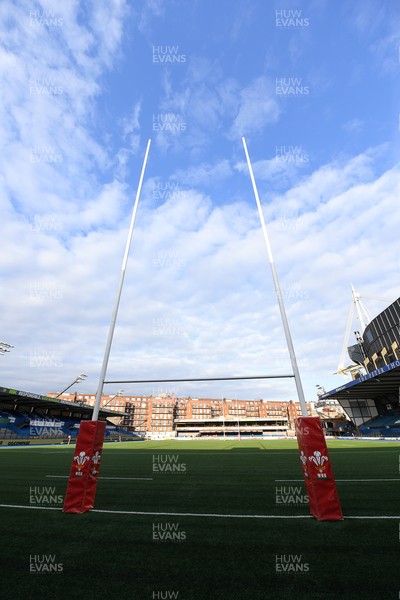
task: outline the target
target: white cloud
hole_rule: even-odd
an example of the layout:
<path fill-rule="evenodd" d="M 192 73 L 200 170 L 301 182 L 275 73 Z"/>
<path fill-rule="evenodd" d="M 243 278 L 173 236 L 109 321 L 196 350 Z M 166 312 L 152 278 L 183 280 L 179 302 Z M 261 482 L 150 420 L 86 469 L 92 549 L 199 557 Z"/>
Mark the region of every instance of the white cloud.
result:
<path fill-rule="evenodd" d="M 123 132 L 125 136 L 130 134 L 140 129 L 140 124 L 139 120 L 141 109 L 141 103 L 137 102 L 134 107 L 131 116 L 128 118 L 123 119 L 122 125 L 123 129 Z"/>
<path fill-rule="evenodd" d="M 164 93 L 157 118 L 164 120 L 164 125 L 158 126 L 155 135 L 156 144 L 165 152 L 185 148 L 189 149 L 194 155 L 203 154 L 211 143 L 211 133 L 218 131 L 231 140 L 253 132 L 261 133 L 266 126 L 277 121 L 281 112 L 275 93 L 275 89 L 267 78 L 263 76 L 255 79 L 243 88 L 234 78 L 224 78 L 219 62 L 192 55 L 186 74 L 178 86 L 167 71 L 163 78 Z M 166 124 L 167 121 L 177 125 Z"/>
<path fill-rule="evenodd" d="M 127 141 L 129 144 L 129 150 L 134 154 L 138 153 L 140 149 L 140 143 L 141 139 L 140 134 L 140 124 L 141 102 L 137 102 L 134 106 L 130 117 L 124 118 L 121 123 L 123 132 L 124 141 Z"/>
<path fill-rule="evenodd" d="M 364 128 L 364 123 L 361 119 L 357 118 L 354 118 L 350 120 L 343 124 L 342 128 L 346 131 L 351 133 L 353 132 L 357 133 L 362 131 Z"/>
<path fill-rule="evenodd" d="M 268 181 L 274 189 L 279 188 L 283 184 L 285 189 L 294 184 L 295 180 L 299 181 L 299 171 L 307 165 L 309 161 L 303 162 L 302 155 L 297 155 L 293 154 L 292 156 L 283 157 L 278 155 L 271 159 L 261 160 L 252 163 L 253 172 L 257 181 Z M 247 162 L 241 161 L 235 164 L 235 170 L 240 173 L 248 174 L 248 167 Z M 299 162 L 296 161 L 300 158 Z"/>
<path fill-rule="evenodd" d="M 230 138 L 237 138 L 253 132 L 260 132 L 266 125 L 277 121 L 281 112 L 271 83 L 264 77 L 259 77 L 240 92 L 240 98 L 239 109 L 230 131 Z"/>
<path fill-rule="evenodd" d="M 107 378 L 125 378 L 284 373 L 291 369 L 256 211 L 254 206 L 237 202 L 218 207 L 203 193 L 188 189 L 178 197 L 151 208 L 145 201 L 139 211 Z M 396 196 L 400 177 L 395 169 L 373 177 L 366 166 L 372 159 L 371 152 L 340 165 L 326 165 L 264 209 L 307 395 L 311 398 L 316 382 L 331 388 L 338 381 L 320 374 L 334 372 L 340 353 L 350 295 L 350 282 L 371 295 L 397 295 L 398 253 L 392 251 L 397 239 L 399 212 Z M 85 235 L 75 233 L 66 246 L 43 230 L 28 233 L 25 225 L 13 217 L 5 242 L 13 257 L 13 295 L 1 297 L 1 310 L 7 324 L 2 336 L 16 346 L 6 358 L 9 372 L 4 383 L 44 391 L 42 387 L 60 389 L 68 372 L 85 371 L 91 376 L 86 385 L 95 388 L 126 237 L 128 223 L 118 215 L 114 220 L 122 225 L 116 230 L 98 229 Z M 287 380 L 273 386 L 267 382 L 224 385 L 224 395 L 295 397 L 292 383 Z M 281 221 L 268 216 L 290 207 L 294 197 L 301 216 Z M 197 393 L 215 394 L 216 388 L 202 384 L 196 387 Z M 180 385 L 181 393 L 193 393 L 193 387 Z M 96 219 L 88 205 L 87 223 Z M 109 213 L 98 219 L 104 223 L 114 217 Z M 385 242 L 380 234 L 385 220 Z M 116 188 L 108 193 L 121 194 Z"/>
<path fill-rule="evenodd" d="M 0 14 L 3 44 L 0 76 L 2 88 L 5 92 L 0 115 L 0 130 L 2 138 L 8 141 L 8 151 L 0 160 L 0 166 L 6 193 L 16 207 L 30 219 L 33 215 L 56 214 L 63 223 L 68 222 L 68 215 L 79 210 L 93 195 L 92 173 L 100 167 L 103 171 L 112 163 L 105 150 L 92 135 L 92 123 L 94 101 L 100 90 L 98 78 L 110 65 L 111 58 L 118 49 L 122 32 L 122 24 L 125 13 L 125 2 L 116 0 L 103 7 L 94 6 L 91 12 L 91 24 L 80 25 L 80 3 L 72 2 L 62 6 L 53 2 L 44 2 L 40 8 L 33 8 L 29 2 L 2 2 Z M 113 186 L 111 182 L 104 187 L 105 192 Z M 109 215 L 100 208 L 99 214 Z"/>
<path fill-rule="evenodd" d="M 183 171 L 184 170 L 177 169 L 174 176 L 179 180 L 185 182 L 185 185 L 197 187 L 198 186 L 214 186 L 216 183 L 225 179 L 232 175 L 232 170 L 228 160 L 224 159 L 214 165 L 212 164 L 202 163 Z"/>
<path fill-rule="evenodd" d="M 166 6 L 166 0 L 145 0 L 144 5 L 140 13 L 138 24 L 139 30 L 143 33 L 149 33 L 151 26 L 151 22 L 154 17 L 160 17 L 164 15 Z"/>
<path fill-rule="evenodd" d="M 232 5 L 232 8 L 236 9 L 236 14 L 234 18 L 233 24 L 230 36 L 233 41 L 238 42 L 243 35 L 250 26 L 254 21 L 255 16 L 255 12 L 256 6 L 249 0 L 245 0 L 236 6 Z"/>
<path fill-rule="evenodd" d="M 399 20 L 397 16 L 391 26 L 396 30 L 394 32 L 375 41 L 371 46 L 371 51 L 373 55 L 376 68 L 378 69 L 380 73 L 386 74 L 390 73 L 396 76 L 398 67 L 400 60 L 400 50 Z M 397 56 L 394 49 L 397 48 Z"/>
<path fill-rule="evenodd" d="M 342 6 L 340 10 L 349 23 L 356 25 L 354 26 L 358 31 L 372 36 L 384 21 L 390 11 L 389 5 L 379 3 L 374 0 L 360 0 L 351 4 Z"/>

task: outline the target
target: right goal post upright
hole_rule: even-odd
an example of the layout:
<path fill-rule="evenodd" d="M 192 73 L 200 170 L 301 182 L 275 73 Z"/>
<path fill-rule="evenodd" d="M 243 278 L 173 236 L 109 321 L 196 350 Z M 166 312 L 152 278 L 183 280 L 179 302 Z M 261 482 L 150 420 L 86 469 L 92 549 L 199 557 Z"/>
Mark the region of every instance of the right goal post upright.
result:
<path fill-rule="evenodd" d="M 243 136 L 242 141 L 259 215 L 273 280 L 291 362 L 298 396 L 302 412 L 302 417 L 297 418 L 295 426 L 300 455 L 311 514 L 319 520 L 342 520 L 343 516 L 326 442 L 319 417 L 309 417 L 307 407 L 293 343 L 288 322 L 276 268 L 269 239 L 264 216 L 250 159 L 245 138 Z"/>

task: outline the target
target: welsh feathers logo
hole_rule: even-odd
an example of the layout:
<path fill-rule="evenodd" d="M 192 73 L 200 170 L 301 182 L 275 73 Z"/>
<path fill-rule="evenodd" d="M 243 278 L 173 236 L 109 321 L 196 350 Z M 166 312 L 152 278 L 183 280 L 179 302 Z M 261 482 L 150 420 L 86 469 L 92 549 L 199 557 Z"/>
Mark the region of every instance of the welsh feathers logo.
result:
<path fill-rule="evenodd" d="M 92 459 L 93 463 L 97 466 L 100 462 L 101 458 L 101 452 L 100 454 L 97 450 L 96 452 Z"/>
<path fill-rule="evenodd" d="M 317 472 L 317 477 L 320 478 L 327 478 L 327 476 L 325 472 L 324 473 L 326 466 L 327 465 L 323 464 L 328 462 L 328 457 L 324 455 L 322 455 L 320 451 L 316 450 L 311 457 L 310 455 L 309 457 L 309 461 L 314 463 L 316 469 L 318 473 Z"/>
<path fill-rule="evenodd" d="M 300 458 L 301 461 L 303 465 L 303 467 L 306 467 L 307 462 L 307 458 L 304 453 L 304 451 L 301 451 Z"/>
<path fill-rule="evenodd" d="M 82 451 L 72 459 L 77 462 L 76 463 L 76 475 L 78 476 L 82 476 L 82 470 L 86 462 L 90 460 L 90 457 L 83 451 Z"/>
<path fill-rule="evenodd" d="M 90 474 L 91 476 L 95 476 L 98 474 L 100 461 L 101 459 L 101 453 L 98 451 L 96 451 L 92 458 L 92 466 Z"/>
<path fill-rule="evenodd" d="M 300 462 L 301 460 L 304 476 L 308 478 L 309 476 L 307 472 L 307 458 L 303 450 L 302 450 L 300 454 Z"/>

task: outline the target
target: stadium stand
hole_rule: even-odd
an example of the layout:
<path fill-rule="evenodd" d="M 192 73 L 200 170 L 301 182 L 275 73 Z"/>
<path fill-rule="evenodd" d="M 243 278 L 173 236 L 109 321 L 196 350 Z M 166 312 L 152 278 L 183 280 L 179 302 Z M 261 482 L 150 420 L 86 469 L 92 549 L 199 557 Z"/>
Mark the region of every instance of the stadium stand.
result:
<path fill-rule="evenodd" d="M 399 413 L 393 414 L 375 417 L 375 418 L 364 424 L 359 427 L 360 432 L 365 436 L 375 436 L 396 437 L 400 436 L 400 415 Z"/>
<path fill-rule="evenodd" d="M 20 413 L 17 411 L 0 411 L 0 439 L 13 439 L 24 438 L 32 440 L 43 439 L 59 439 L 67 440 L 70 435 L 72 439 L 76 439 L 79 431 L 80 422 L 79 418 L 71 417 L 60 419 L 34 413 Z M 120 428 L 112 424 L 107 424 L 105 434 L 105 441 L 127 441 L 137 439 L 138 435 L 134 433 Z"/>
<path fill-rule="evenodd" d="M 0 388 L 0 446 L 23 445 L 46 443 L 58 444 L 76 440 L 82 419 L 91 418 L 92 408 L 81 403 L 77 405 L 72 402 L 6 388 Z M 143 439 L 138 435 L 111 422 L 107 422 L 105 436 L 105 441 L 137 441 Z M 121 418 L 121 412 L 101 409 L 100 418 Z"/>

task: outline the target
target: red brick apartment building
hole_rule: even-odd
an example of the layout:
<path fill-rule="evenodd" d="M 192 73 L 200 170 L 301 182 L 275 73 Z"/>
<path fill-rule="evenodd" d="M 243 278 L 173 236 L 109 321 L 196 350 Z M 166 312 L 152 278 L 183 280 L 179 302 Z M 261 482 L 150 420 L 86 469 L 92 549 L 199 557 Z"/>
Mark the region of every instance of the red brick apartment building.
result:
<path fill-rule="evenodd" d="M 246 400 L 180 397 L 175 398 L 174 395 L 162 394 L 156 396 L 103 396 L 102 406 L 125 413 L 119 421 L 123 427 L 150 437 L 194 437 L 224 435 L 258 435 L 294 434 L 294 420 L 301 415 L 300 403 L 291 401 Z M 64 394 L 61 397 L 78 403 L 83 402 L 94 405 L 95 395 Z M 317 414 L 311 411 L 311 404 L 306 404 L 310 414 Z M 54 392 L 48 396 L 56 396 Z"/>

